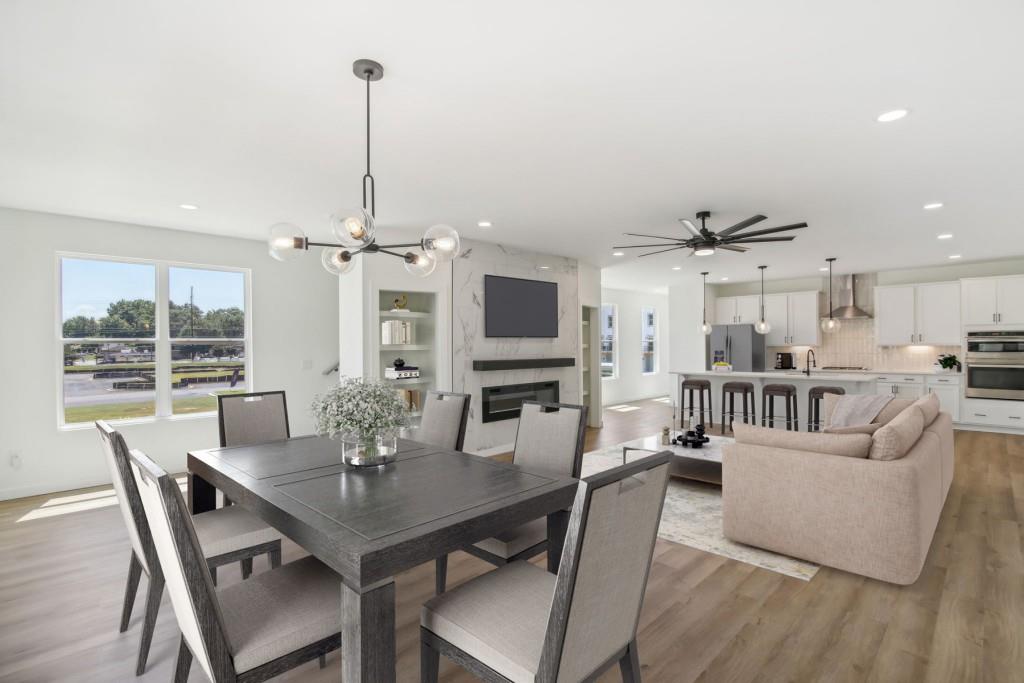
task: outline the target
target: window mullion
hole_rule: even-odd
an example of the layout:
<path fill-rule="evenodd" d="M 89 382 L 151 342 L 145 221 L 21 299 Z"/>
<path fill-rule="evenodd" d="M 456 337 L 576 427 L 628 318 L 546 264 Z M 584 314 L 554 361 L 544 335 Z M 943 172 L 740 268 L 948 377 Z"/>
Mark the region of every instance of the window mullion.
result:
<path fill-rule="evenodd" d="M 169 324 L 169 267 L 164 263 L 156 263 L 156 332 L 155 357 L 156 416 L 168 416 L 172 414 L 171 386 L 171 350 Z"/>

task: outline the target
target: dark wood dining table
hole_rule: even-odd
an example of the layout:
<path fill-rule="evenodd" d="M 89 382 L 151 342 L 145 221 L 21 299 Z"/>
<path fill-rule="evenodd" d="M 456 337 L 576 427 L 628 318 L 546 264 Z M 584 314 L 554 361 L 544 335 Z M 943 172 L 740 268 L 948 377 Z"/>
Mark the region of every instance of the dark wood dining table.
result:
<path fill-rule="evenodd" d="M 399 573 L 507 529 L 547 515 L 549 545 L 548 570 L 556 573 L 578 480 L 401 439 L 396 461 L 380 468 L 356 468 L 342 465 L 339 442 L 311 435 L 255 445 L 188 452 L 188 501 L 193 514 L 215 508 L 217 489 L 234 503 L 253 512 L 337 572 L 342 582 L 342 677 L 345 682 L 385 683 L 395 680 L 395 575 Z"/>

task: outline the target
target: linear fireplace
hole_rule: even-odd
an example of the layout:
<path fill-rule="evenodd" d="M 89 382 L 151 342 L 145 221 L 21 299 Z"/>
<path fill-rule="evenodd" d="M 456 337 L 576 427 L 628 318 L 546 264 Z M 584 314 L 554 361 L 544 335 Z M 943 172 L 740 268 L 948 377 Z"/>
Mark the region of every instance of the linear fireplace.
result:
<path fill-rule="evenodd" d="M 514 419 L 520 417 L 522 401 L 531 400 L 546 402 L 559 402 L 559 381 L 540 382 L 486 387 L 482 387 L 482 422 L 486 423 L 509 419 Z"/>

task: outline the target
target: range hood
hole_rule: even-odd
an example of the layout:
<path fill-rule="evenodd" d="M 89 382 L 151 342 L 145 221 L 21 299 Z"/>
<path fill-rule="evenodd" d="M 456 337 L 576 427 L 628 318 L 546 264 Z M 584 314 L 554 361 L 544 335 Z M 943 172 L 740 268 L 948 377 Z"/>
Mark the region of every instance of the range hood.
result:
<path fill-rule="evenodd" d="M 871 314 L 857 305 L 858 300 L 866 302 L 871 300 L 871 295 L 874 285 L 874 275 L 847 275 L 835 276 L 833 283 L 833 301 L 834 307 L 831 313 L 831 317 L 837 319 L 871 319 Z M 867 305 L 873 308 L 872 304 Z"/>

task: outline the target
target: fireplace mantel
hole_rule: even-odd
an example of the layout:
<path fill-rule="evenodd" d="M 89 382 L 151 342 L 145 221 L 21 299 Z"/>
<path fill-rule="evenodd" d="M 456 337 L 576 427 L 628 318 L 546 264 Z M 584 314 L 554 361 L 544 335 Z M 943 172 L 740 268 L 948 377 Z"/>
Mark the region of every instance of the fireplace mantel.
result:
<path fill-rule="evenodd" d="M 559 357 L 557 358 L 539 358 L 525 359 L 521 358 L 484 360 L 473 360 L 472 367 L 474 371 L 499 371 L 525 369 L 572 367 L 577 363 L 574 357 Z"/>

